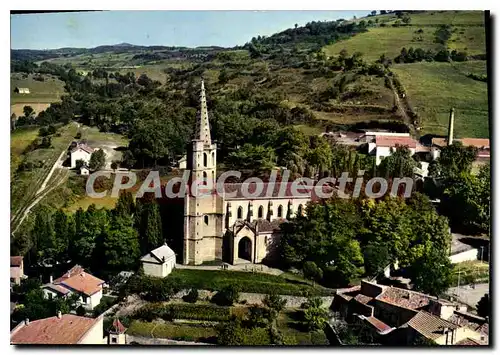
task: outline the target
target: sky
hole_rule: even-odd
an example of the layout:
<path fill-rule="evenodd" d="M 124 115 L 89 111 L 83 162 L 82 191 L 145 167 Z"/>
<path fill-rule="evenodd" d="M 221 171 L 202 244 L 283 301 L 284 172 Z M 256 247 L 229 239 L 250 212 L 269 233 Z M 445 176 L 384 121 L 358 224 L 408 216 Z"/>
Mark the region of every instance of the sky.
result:
<path fill-rule="evenodd" d="M 129 43 L 136 45 L 157 45 L 193 47 L 210 45 L 228 47 L 245 44 L 254 36 L 270 35 L 298 24 L 300 26 L 312 21 L 336 20 L 341 18 L 350 19 L 354 16 L 359 17 L 366 16 L 371 10 L 356 10 L 352 11 L 115 11 L 11 15 L 11 49 L 53 49 L 65 47 L 90 48 L 102 45 Z"/>

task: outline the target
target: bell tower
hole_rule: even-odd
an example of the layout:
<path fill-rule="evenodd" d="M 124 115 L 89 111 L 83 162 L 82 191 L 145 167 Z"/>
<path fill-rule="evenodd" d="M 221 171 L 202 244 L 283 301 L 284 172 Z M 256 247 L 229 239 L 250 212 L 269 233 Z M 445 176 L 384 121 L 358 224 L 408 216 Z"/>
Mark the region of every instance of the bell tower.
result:
<path fill-rule="evenodd" d="M 189 193 L 185 198 L 184 209 L 184 241 L 183 264 L 200 264 L 204 261 L 216 259 L 216 242 L 220 221 L 217 211 L 217 197 L 215 193 L 216 167 L 216 144 L 212 142 L 211 137 L 204 82 L 202 79 L 200 95 L 200 108 L 197 120 L 194 138 L 188 146 L 187 153 L 187 168 L 190 172 Z"/>

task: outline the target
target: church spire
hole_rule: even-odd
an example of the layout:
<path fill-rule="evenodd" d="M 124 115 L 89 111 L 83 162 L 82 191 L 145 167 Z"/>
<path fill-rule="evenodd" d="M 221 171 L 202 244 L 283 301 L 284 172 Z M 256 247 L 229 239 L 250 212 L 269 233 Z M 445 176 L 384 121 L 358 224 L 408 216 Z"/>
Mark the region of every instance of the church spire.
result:
<path fill-rule="evenodd" d="M 206 144 L 211 144 L 210 125 L 209 127 L 208 113 L 206 101 L 206 97 L 204 83 L 202 79 L 201 83 L 200 104 L 201 104 L 200 109 L 200 115 L 197 123 L 195 139 L 203 141 Z"/>

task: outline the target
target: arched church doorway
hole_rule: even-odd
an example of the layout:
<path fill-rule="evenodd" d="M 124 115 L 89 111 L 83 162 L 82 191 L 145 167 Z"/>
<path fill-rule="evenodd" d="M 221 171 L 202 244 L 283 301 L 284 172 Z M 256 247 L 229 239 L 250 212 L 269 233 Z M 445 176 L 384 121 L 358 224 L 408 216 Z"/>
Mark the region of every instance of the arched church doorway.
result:
<path fill-rule="evenodd" d="M 239 241 L 238 246 L 238 258 L 240 259 L 244 259 L 250 261 L 252 261 L 251 255 L 251 251 L 252 247 L 251 241 L 248 237 L 244 237 Z"/>

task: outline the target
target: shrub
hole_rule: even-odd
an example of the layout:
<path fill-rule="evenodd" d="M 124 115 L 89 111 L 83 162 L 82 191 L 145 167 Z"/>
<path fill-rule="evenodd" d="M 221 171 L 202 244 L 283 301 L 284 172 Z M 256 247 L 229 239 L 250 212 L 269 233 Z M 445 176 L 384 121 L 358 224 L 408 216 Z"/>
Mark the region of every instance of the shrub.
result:
<path fill-rule="evenodd" d="M 220 291 L 212 298 L 212 302 L 217 303 L 215 304 L 226 306 L 230 306 L 237 302 L 239 298 L 239 288 L 236 286 L 231 284 L 227 286 L 226 286 Z"/>
<path fill-rule="evenodd" d="M 276 294 L 272 294 L 270 295 L 266 295 L 266 296 L 263 301 L 264 304 L 268 307 L 275 310 L 278 313 L 282 311 L 286 305 L 287 301 L 283 298 L 280 296 Z"/>
<path fill-rule="evenodd" d="M 199 297 L 198 290 L 194 288 L 192 289 L 191 289 L 189 293 L 183 297 L 183 300 L 186 302 L 192 303 L 196 303 Z"/>

